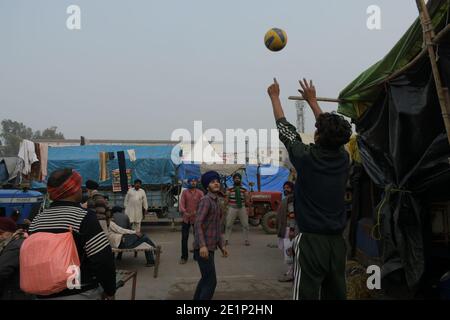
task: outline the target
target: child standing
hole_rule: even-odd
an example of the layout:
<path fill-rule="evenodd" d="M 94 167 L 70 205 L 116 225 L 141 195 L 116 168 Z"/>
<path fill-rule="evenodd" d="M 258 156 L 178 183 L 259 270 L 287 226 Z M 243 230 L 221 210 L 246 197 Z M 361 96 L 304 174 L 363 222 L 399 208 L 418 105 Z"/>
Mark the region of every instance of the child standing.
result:
<path fill-rule="evenodd" d="M 214 171 L 209 171 L 201 176 L 201 182 L 207 193 L 200 201 L 194 225 L 195 234 L 194 251 L 194 259 L 198 262 L 201 274 L 201 278 L 195 291 L 194 300 L 211 300 L 214 294 L 217 283 L 215 266 L 214 261 L 214 252 L 219 248 L 222 252 L 223 257 L 227 257 L 228 253 L 226 247 L 224 246 L 221 231 L 222 212 L 218 202 L 218 194 L 220 190 L 220 177 L 218 173 Z"/>

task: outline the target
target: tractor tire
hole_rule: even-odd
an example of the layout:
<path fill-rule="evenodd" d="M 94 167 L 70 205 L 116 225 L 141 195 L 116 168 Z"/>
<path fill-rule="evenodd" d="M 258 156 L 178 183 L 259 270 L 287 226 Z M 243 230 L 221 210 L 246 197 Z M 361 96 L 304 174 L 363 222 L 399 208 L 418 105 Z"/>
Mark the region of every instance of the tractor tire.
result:
<path fill-rule="evenodd" d="M 256 227 L 260 225 L 261 223 L 261 219 L 249 218 L 248 221 L 250 225 Z"/>
<path fill-rule="evenodd" d="M 262 227 L 264 231 L 268 234 L 276 234 L 277 232 L 277 212 L 271 211 L 265 214 L 262 219 Z"/>

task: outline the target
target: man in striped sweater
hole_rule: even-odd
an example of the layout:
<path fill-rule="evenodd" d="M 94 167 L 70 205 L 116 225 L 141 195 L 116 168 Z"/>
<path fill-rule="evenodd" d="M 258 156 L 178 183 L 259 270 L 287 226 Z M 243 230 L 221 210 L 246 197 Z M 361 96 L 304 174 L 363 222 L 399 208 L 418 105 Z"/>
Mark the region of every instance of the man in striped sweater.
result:
<path fill-rule="evenodd" d="M 53 202 L 50 207 L 39 214 L 34 218 L 29 228 L 31 234 L 39 232 L 62 233 L 72 229 L 74 238 L 81 264 L 80 268 L 81 276 L 81 289 L 67 289 L 54 295 L 37 298 L 47 298 L 78 300 L 114 299 L 116 288 L 116 278 L 114 260 L 110 244 L 98 221 L 94 211 L 82 209 L 80 202 L 82 198 L 81 177 L 77 172 L 71 169 L 55 170 L 48 179 L 48 192 Z"/>
<path fill-rule="evenodd" d="M 228 189 L 227 192 L 228 210 L 226 218 L 225 245 L 228 245 L 232 231 L 234 223 L 238 216 L 243 229 L 244 238 L 246 247 L 250 245 L 249 238 L 249 227 L 248 216 L 246 208 L 248 204 L 248 200 L 247 191 L 242 185 L 242 177 L 239 173 L 235 173 L 232 178 L 233 178 L 234 187 Z"/>

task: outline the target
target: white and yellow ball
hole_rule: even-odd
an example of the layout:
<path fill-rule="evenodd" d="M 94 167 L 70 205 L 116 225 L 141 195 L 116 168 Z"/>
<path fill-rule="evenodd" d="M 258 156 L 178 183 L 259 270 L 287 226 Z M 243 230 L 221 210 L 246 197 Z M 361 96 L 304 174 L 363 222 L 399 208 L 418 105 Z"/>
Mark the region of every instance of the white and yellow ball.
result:
<path fill-rule="evenodd" d="M 265 46 L 270 50 L 275 52 L 280 51 L 286 46 L 287 42 L 287 35 L 285 31 L 281 29 L 277 28 L 271 28 L 265 35 L 264 40 Z"/>

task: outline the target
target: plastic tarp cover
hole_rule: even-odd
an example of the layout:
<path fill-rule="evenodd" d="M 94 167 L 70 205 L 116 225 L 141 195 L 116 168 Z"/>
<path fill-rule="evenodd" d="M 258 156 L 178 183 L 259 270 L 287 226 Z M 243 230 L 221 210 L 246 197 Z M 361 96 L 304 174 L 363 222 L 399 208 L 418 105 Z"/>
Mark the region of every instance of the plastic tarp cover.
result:
<path fill-rule="evenodd" d="M 178 174 L 179 180 L 186 180 L 190 176 L 195 176 L 200 178 L 202 172 L 204 173 L 206 169 L 218 171 L 221 175 L 226 176 L 226 181 L 227 187 L 231 187 L 233 184 L 232 178 L 230 175 L 237 171 L 242 175 L 242 182 L 244 187 L 250 190 L 249 182 L 254 182 L 254 191 L 257 191 L 257 165 L 211 165 L 182 163 L 179 168 Z M 261 166 L 261 168 L 270 169 L 265 176 L 265 170 L 261 170 L 261 191 L 276 191 L 283 192 L 283 184 L 288 180 L 290 173 L 289 169 L 282 167 Z M 187 187 L 185 181 L 182 186 Z"/>
<path fill-rule="evenodd" d="M 5 182 L 9 180 L 9 176 L 5 162 L 2 160 L 0 160 L 0 183 L 1 183 Z"/>
<path fill-rule="evenodd" d="M 67 168 L 72 168 L 78 171 L 83 177 L 83 182 L 89 179 L 98 181 L 101 187 L 112 187 L 111 171 L 118 168 L 117 151 L 125 151 L 126 163 L 127 169 L 132 169 L 132 179 L 138 179 L 142 180 L 143 184 L 150 185 L 172 184 L 176 176 L 176 170 L 179 157 L 179 153 L 174 146 L 169 145 L 165 146 L 144 146 L 122 145 L 90 145 L 86 146 L 66 147 L 57 147 L 49 148 L 48 161 L 48 170 L 49 174 L 56 169 Z M 107 161 L 109 175 L 109 179 L 105 181 L 99 181 L 99 152 L 114 152 L 115 156 L 114 160 Z M 126 151 L 131 149 L 135 150 L 137 161 L 131 162 Z M 32 188 L 45 188 L 45 184 L 34 182 Z M 174 164 L 172 160 L 172 156 L 176 160 Z"/>
<path fill-rule="evenodd" d="M 339 95 L 339 99 L 345 100 L 345 103 L 339 103 L 338 112 L 353 119 L 358 119 L 367 109 L 372 107 L 373 103 L 384 89 L 384 83 L 389 76 L 406 65 L 423 50 L 423 33 L 420 21 L 418 18 L 399 41 L 384 58 L 365 71 L 347 86 Z M 447 0 L 430 0 L 427 5 L 428 6 L 433 25 L 437 31 L 441 30 L 446 23 L 447 15 L 450 2 Z"/>
<path fill-rule="evenodd" d="M 359 134 L 358 145 L 364 168 L 375 183 L 384 190 L 382 202 L 378 205 L 376 221 L 380 218 L 380 232 L 382 243 L 383 276 L 395 270 L 403 269 L 409 287 L 416 287 L 420 282 L 426 270 L 428 247 L 432 244 L 424 238 L 428 229 L 429 212 L 427 206 L 432 201 L 450 201 L 450 166 L 449 162 L 450 150 L 428 56 L 425 56 L 405 73 L 386 84 L 386 88 L 380 93 L 372 107 L 355 123 Z M 438 62 L 444 86 L 450 86 L 450 36 L 439 47 L 439 58 Z"/>
<path fill-rule="evenodd" d="M 246 166 L 241 164 L 201 164 L 200 166 L 200 170 L 202 174 L 208 171 L 215 171 L 222 175 L 231 175 L 236 172 L 238 172 L 246 168 Z"/>
<path fill-rule="evenodd" d="M 7 157 L 3 158 L 0 158 L 0 163 L 1 161 L 4 165 L 6 169 L 6 174 L 8 175 L 7 180 L 10 181 L 16 178 L 19 174 L 19 158 L 15 157 Z"/>
<path fill-rule="evenodd" d="M 288 180 L 290 173 L 289 169 L 284 167 L 280 167 L 260 166 L 261 178 L 261 191 L 274 191 L 283 192 L 283 184 Z M 250 190 L 249 182 L 254 182 L 253 191 L 257 192 L 257 177 L 258 165 L 247 165 L 244 172 L 240 172 L 242 176 L 242 183 L 244 187 L 248 190 Z M 226 181 L 227 187 L 233 187 L 233 182 L 232 177 L 228 176 Z M 265 175 L 263 170 L 261 168 L 264 169 L 264 168 L 269 169 L 270 167 L 270 174 Z"/>

